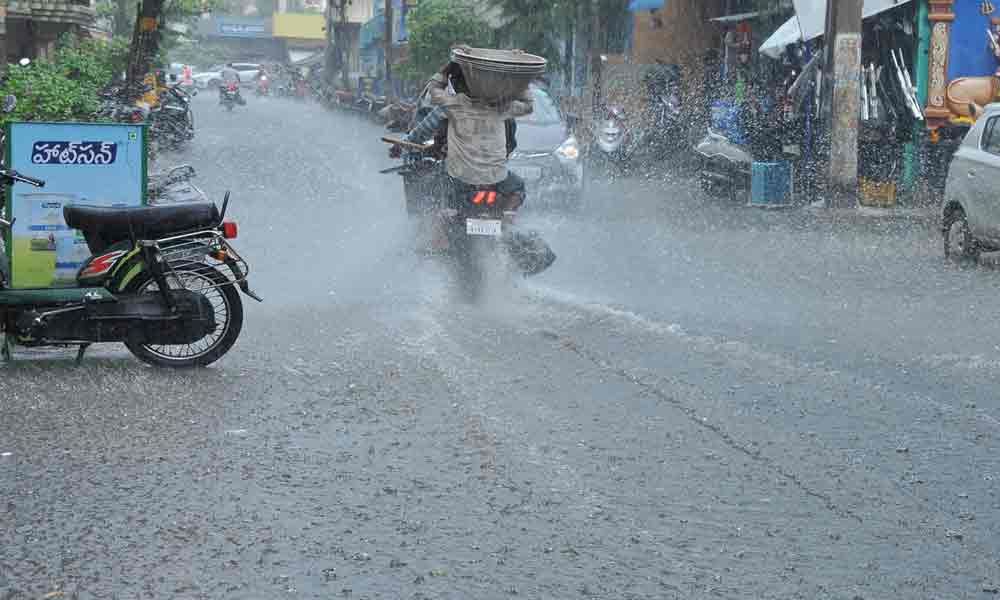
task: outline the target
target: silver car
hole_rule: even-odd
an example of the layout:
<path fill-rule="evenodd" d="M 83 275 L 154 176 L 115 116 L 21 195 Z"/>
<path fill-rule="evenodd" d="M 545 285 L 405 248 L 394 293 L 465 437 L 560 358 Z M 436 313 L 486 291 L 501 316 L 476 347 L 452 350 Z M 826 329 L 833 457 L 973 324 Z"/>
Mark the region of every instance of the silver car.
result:
<path fill-rule="evenodd" d="M 216 65 L 205 71 L 197 73 L 193 77 L 194 84 L 201 89 L 213 89 L 221 85 L 222 79 L 221 71 L 225 68 L 225 65 Z M 241 87 L 249 87 L 255 85 L 255 80 L 261 69 L 261 65 L 254 63 L 232 63 L 233 67 L 239 74 Z"/>
<path fill-rule="evenodd" d="M 575 207 L 581 201 L 583 186 L 583 170 L 578 143 L 575 137 L 568 133 L 566 124 L 551 97 L 541 87 L 531 86 L 534 99 L 533 114 L 517 119 L 517 148 L 510 158 L 508 165 L 510 170 L 525 180 L 528 196 L 528 206 L 538 203 L 567 204 Z"/>
<path fill-rule="evenodd" d="M 942 225 L 945 256 L 956 259 L 975 259 L 981 251 L 1000 249 L 1000 102 L 988 106 L 967 134 L 953 157 L 946 183 Z"/>

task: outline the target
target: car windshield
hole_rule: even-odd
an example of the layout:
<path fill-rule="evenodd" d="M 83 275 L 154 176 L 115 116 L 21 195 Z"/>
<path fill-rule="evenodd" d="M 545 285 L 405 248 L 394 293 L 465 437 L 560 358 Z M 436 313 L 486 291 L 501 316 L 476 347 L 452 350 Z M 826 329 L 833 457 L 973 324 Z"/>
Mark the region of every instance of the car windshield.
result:
<path fill-rule="evenodd" d="M 559 112 L 554 102 L 547 92 L 536 86 L 532 86 L 530 91 L 533 98 L 533 112 L 517 120 L 537 125 L 546 125 L 557 124 L 561 122 Z"/>

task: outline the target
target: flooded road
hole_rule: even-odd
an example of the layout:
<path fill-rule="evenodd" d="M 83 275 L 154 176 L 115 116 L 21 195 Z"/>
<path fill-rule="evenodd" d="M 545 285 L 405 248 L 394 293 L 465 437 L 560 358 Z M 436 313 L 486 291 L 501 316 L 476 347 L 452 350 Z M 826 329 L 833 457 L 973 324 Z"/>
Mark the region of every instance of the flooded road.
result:
<path fill-rule="evenodd" d="M 199 133 L 190 149 L 162 161 L 191 163 L 213 199 L 233 189 L 232 214 L 241 226 L 236 246 L 252 265 L 251 283 L 266 303 L 248 303 L 244 334 L 227 358 L 203 371 L 167 372 L 145 367 L 116 347 L 98 350 L 78 369 L 69 353 L 26 353 L 0 371 L 0 597 L 161 598 L 987 598 L 1000 592 L 1000 523 L 996 322 L 997 272 L 945 265 L 933 224 L 838 218 L 808 211 L 760 212 L 705 200 L 684 181 L 635 181 L 596 185 L 581 212 L 540 207 L 524 217 L 560 255 L 552 269 L 536 279 L 496 289 L 482 306 L 455 302 L 445 266 L 414 254 L 399 178 L 376 173 L 391 164 L 377 126 L 311 105 L 251 98 L 246 108 L 227 115 L 207 93 L 196 99 Z"/>

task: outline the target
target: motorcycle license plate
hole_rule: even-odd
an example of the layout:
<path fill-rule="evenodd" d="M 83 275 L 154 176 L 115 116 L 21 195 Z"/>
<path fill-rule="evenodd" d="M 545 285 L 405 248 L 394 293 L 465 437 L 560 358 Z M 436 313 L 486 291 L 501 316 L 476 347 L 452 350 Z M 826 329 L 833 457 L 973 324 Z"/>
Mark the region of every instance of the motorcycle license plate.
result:
<path fill-rule="evenodd" d="M 468 235 L 500 237 L 502 234 L 502 221 L 489 219 L 470 219 L 466 219 L 466 229 Z"/>

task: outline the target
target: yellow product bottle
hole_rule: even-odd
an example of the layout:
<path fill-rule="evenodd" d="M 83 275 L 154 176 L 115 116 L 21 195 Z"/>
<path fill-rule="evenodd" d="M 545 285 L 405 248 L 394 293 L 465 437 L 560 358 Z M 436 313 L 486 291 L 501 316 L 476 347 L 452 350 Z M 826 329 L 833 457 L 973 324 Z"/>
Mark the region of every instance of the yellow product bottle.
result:
<path fill-rule="evenodd" d="M 144 86 L 149 86 L 152 88 L 138 99 L 136 105 L 147 108 L 154 108 L 158 106 L 160 101 L 159 99 L 162 89 L 159 81 L 155 73 L 151 73 L 146 75 L 143 80 Z"/>

